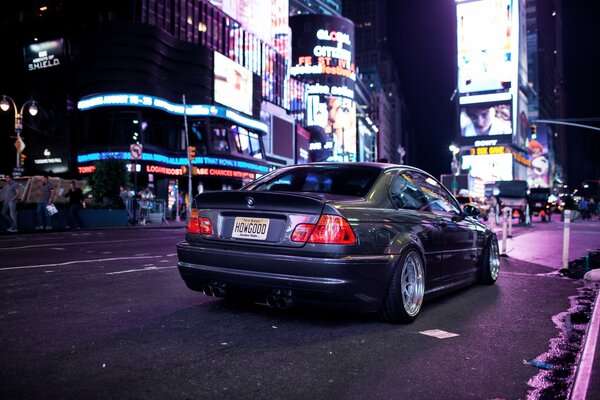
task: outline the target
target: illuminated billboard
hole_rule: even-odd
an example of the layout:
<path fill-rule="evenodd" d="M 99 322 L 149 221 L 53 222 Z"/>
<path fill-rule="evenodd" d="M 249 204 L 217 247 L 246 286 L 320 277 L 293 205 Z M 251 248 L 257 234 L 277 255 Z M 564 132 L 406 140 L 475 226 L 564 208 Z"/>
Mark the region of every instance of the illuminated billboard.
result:
<path fill-rule="evenodd" d="M 241 24 L 244 29 L 254 34 L 263 41 L 276 49 L 287 58 L 289 57 L 290 46 L 289 11 L 289 0 L 210 0 L 211 4 L 222 10 L 228 15 Z"/>
<path fill-rule="evenodd" d="M 356 77 L 354 58 L 354 23 L 346 18 L 333 16 L 310 14 L 290 17 L 290 26 L 292 30 L 292 66 L 290 70 L 290 75 L 297 79 L 309 83 L 306 94 L 313 95 L 331 95 L 354 99 L 354 84 Z"/>
<path fill-rule="evenodd" d="M 502 102 L 463 104 L 460 107 L 460 125 L 462 137 L 475 137 L 505 135 L 512 135 L 513 131 L 512 120 L 512 112 L 511 101 L 502 101 Z"/>
<path fill-rule="evenodd" d="M 28 71 L 37 71 L 60 66 L 64 60 L 62 60 L 64 56 L 64 43 L 63 39 L 54 40 L 31 44 L 24 48 L 24 54 L 25 62 Z"/>
<path fill-rule="evenodd" d="M 531 164 L 527 171 L 527 179 L 529 187 L 549 187 L 549 177 L 551 170 L 548 143 L 549 133 L 547 124 L 542 124 L 537 126 L 535 137 L 532 137 L 527 140 L 527 147 L 531 153 Z"/>
<path fill-rule="evenodd" d="M 462 2 L 457 3 L 457 33 L 458 93 L 463 94 L 471 94 L 488 91 L 503 90 L 509 90 L 516 79 L 516 60 L 518 53 L 516 47 L 519 43 L 514 41 L 514 37 L 518 36 L 518 26 L 513 26 L 513 0 L 481 0 L 480 1 Z"/>
<path fill-rule="evenodd" d="M 214 72 L 215 76 L 214 83 L 214 98 L 215 102 L 225 105 L 246 114 L 252 115 L 253 93 L 252 74 L 249 70 L 245 68 L 219 53 L 214 52 Z"/>
<path fill-rule="evenodd" d="M 485 183 L 491 183 L 503 180 L 513 180 L 513 175 L 512 171 L 513 167 L 513 154 L 508 152 L 507 153 L 480 155 L 468 155 L 462 156 L 462 168 L 470 171 L 470 176 L 472 177 L 481 179 Z"/>
<path fill-rule="evenodd" d="M 308 126 L 317 126 L 323 128 L 323 132 L 325 136 L 326 143 L 330 143 L 329 148 L 333 149 L 326 161 L 357 161 L 356 120 L 356 108 L 355 103 L 351 100 L 346 98 L 330 96 L 325 97 L 312 95 L 314 96 L 308 96 L 307 111 L 307 122 Z"/>

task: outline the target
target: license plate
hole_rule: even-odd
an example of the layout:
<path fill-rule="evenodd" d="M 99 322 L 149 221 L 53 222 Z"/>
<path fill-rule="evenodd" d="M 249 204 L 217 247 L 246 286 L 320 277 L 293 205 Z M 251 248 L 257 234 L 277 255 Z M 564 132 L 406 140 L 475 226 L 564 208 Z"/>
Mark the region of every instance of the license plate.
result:
<path fill-rule="evenodd" d="M 536 208 L 537 207 L 541 207 L 542 204 L 540 203 L 535 203 Z"/>
<path fill-rule="evenodd" d="M 232 234 L 232 238 L 258 240 L 266 240 L 270 221 L 269 219 L 254 218 L 240 217 L 236 217 L 233 228 Z"/>

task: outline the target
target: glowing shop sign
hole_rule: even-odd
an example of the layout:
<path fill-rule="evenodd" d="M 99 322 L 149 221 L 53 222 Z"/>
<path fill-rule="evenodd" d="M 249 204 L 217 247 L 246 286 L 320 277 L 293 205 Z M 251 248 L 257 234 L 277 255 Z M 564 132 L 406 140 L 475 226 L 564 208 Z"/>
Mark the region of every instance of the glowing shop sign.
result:
<path fill-rule="evenodd" d="M 80 99 L 77 104 L 78 109 L 83 111 L 98 107 L 117 106 L 123 106 L 146 107 L 157 109 L 176 115 L 184 115 L 184 109 L 186 116 L 212 116 L 229 120 L 244 126 L 264 133 L 268 133 L 268 125 L 260 121 L 242 115 L 227 108 L 219 106 L 199 104 L 186 104 L 184 108 L 184 104 L 172 103 L 158 97 L 135 94 L 124 94 L 116 93 L 114 94 L 104 94 Z"/>
<path fill-rule="evenodd" d="M 96 169 L 96 167 L 92 165 L 93 166 L 79 166 L 78 169 L 79 174 L 84 174 L 93 173 Z"/>
<path fill-rule="evenodd" d="M 146 172 L 151 173 L 156 173 L 168 175 L 181 176 L 183 175 L 183 171 L 182 168 L 174 168 L 162 166 L 152 165 L 146 165 Z"/>
<path fill-rule="evenodd" d="M 193 173 L 197 175 L 210 176 L 228 177 L 239 178 L 248 178 L 252 180 L 255 179 L 256 174 L 247 172 L 234 170 L 225 169 L 207 168 L 194 168 Z"/>
<path fill-rule="evenodd" d="M 236 159 L 227 159 L 218 157 L 204 156 L 197 156 L 192 163 L 196 165 L 211 165 L 243 169 L 249 170 L 263 174 L 269 172 L 269 167 L 264 165 L 257 164 L 247 161 Z M 77 156 L 77 162 L 81 164 L 91 162 L 112 158 L 130 160 L 132 155 L 128 152 L 109 152 L 82 154 Z M 187 157 L 170 157 L 159 154 L 146 152 L 142 154 L 141 161 L 153 162 L 170 165 L 178 167 L 189 164 Z"/>

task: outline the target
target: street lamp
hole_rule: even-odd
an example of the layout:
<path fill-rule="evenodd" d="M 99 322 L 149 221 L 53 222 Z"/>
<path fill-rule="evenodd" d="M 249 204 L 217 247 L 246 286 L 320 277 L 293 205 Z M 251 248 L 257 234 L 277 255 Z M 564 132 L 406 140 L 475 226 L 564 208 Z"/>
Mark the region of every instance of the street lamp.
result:
<path fill-rule="evenodd" d="M 453 157 L 451 165 L 452 175 L 453 173 L 453 180 L 451 190 L 455 196 L 457 191 L 458 185 L 456 180 L 456 176 L 459 175 L 460 169 L 459 163 L 457 157 L 458 153 L 460 152 L 460 148 L 453 143 L 449 147 L 450 152 L 451 152 Z"/>
<path fill-rule="evenodd" d="M 15 146 L 17 150 L 16 157 L 16 168 L 21 168 L 20 160 L 20 156 L 25 147 L 25 144 L 22 139 L 21 134 L 23 127 L 22 123 L 23 121 L 23 112 L 26 106 L 29 105 L 28 111 L 31 116 L 36 116 L 38 112 L 38 108 L 34 100 L 29 100 L 22 104 L 21 108 L 19 110 L 14 100 L 10 97 L 2 94 L 2 99 L 0 102 L 0 109 L 6 113 L 12 105 L 15 115 L 14 127 L 16 135 L 16 139 Z"/>
<path fill-rule="evenodd" d="M 454 144 L 449 145 L 449 149 L 452 154 L 453 158 L 451 166 L 452 173 L 456 176 L 457 175 L 459 175 L 460 169 L 459 163 L 457 157 L 458 153 L 460 152 L 460 148 Z"/>

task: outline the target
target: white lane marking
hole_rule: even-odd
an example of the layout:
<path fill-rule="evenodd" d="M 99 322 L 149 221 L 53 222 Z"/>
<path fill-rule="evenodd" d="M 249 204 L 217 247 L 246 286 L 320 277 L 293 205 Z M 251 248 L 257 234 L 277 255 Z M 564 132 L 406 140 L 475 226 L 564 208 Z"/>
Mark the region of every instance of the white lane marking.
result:
<path fill-rule="evenodd" d="M 430 330 L 421 331 L 418 333 L 425 335 L 435 337 L 439 339 L 444 339 L 459 336 L 459 334 L 449 332 L 438 329 L 434 329 Z"/>
<path fill-rule="evenodd" d="M 66 243 L 62 242 L 61 245 L 68 245 L 70 246 L 75 245 L 77 246 L 91 244 L 100 244 L 117 243 L 121 243 L 125 240 L 113 240 L 111 241 L 88 241 L 80 242 Z M 49 247 L 58 245 L 58 243 L 54 243 L 52 244 L 43 244 L 31 245 L 12 247 L 8 247 L 0 248 L 0 250 L 14 250 L 31 248 L 44 247 Z M 147 238 L 143 239 L 127 239 L 126 242 L 137 241 L 147 241 Z"/>
<path fill-rule="evenodd" d="M 170 260 L 160 260 L 159 263 L 170 262 Z"/>
<path fill-rule="evenodd" d="M 157 267 L 155 266 L 153 267 L 148 267 L 141 269 L 136 269 L 120 271 L 106 273 L 106 275 L 114 275 L 127 273 L 138 272 L 155 271 L 153 270 L 169 269 L 176 268 L 176 266 L 161 267 Z"/>
<path fill-rule="evenodd" d="M 60 248 L 56 247 L 58 248 L 50 248 L 50 250 L 58 250 L 63 251 L 66 249 L 64 248 Z"/>
<path fill-rule="evenodd" d="M 90 244 L 98 244 L 117 243 L 139 241 L 147 241 L 149 238 L 145 238 L 129 239 L 124 240 L 118 240 L 96 241 L 98 240 L 91 241 L 87 241 L 68 243 L 62 242 L 58 243 L 42 244 L 35 244 L 23 246 L 9 247 L 0 247 L 0 251 L 3 250 L 14 250 L 30 248 L 43 247 L 50 247 L 60 245 L 70 245 L 68 246 L 77 245 L 75 246 Z M 57 239 L 54 236 L 53 239 Z"/>
<path fill-rule="evenodd" d="M 570 399 L 573 400 L 585 400 L 591 378 L 595 351 L 598 339 L 600 320 L 600 294 L 597 294 L 593 315 L 588 330 L 576 375 Z"/>
<path fill-rule="evenodd" d="M 82 260 L 70 261 L 61 263 L 57 263 L 38 265 L 21 266 L 15 267 L 10 267 L 0 268 L 0 271 L 4 271 L 22 269 L 28 269 L 43 268 L 55 266 L 63 266 L 76 264 L 91 263 L 110 261 L 130 260 L 135 259 L 160 258 L 164 256 L 144 256 L 142 257 L 119 257 L 102 259 Z"/>
<path fill-rule="evenodd" d="M 177 253 L 169 253 L 171 254 L 167 254 L 166 257 L 172 257 L 177 256 Z"/>

